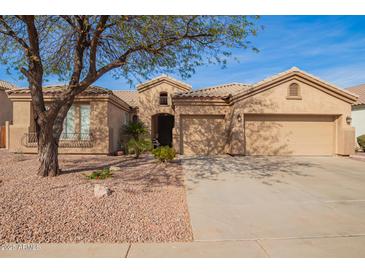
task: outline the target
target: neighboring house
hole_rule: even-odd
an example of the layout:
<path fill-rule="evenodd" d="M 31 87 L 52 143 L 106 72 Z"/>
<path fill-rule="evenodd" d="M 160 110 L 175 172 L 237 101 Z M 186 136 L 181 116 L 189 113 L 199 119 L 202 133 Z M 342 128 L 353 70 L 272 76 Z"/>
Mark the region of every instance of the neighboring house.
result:
<path fill-rule="evenodd" d="M 122 100 L 111 91 L 107 89 L 99 87 L 91 86 L 75 98 L 74 104 L 70 109 L 64 122 L 64 127 L 59 146 L 59 153 L 82 154 L 110 154 L 120 149 L 121 143 L 120 137 L 122 125 L 128 122 L 133 111 L 130 105 Z M 10 126 L 10 134 L 9 149 L 14 152 L 33 153 L 37 152 L 37 146 L 34 121 L 30 94 L 28 89 L 15 89 L 7 91 L 9 99 L 13 102 L 13 122 Z M 64 90 L 64 86 L 48 86 L 43 89 L 46 105 L 50 103 L 58 94 Z"/>
<path fill-rule="evenodd" d="M 5 91 L 11 89 L 16 88 L 16 86 L 8 82 L 0 80 L 0 148 L 2 148 L 6 147 L 6 137 L 7 133 L 6 130 L 5 125 L 7 121 L 11 122 L 12 120 L 12 114 L 13 114 L 11 101 L 8 98 Z"/>
<path fill-rule="evenodd" d="M 122 114 L 139 119 L 145 123 L 149 130 L 152 138 L 158 140 L 160 144 L 174 147 L 179 154 L 194 155 L 218 154 L 247 155 L 349 155 L 354 152 L 355 131 L 351 124 L 351 106 L 358 98 L 355 94 L 332 85 L 294 67 L 293 68 L 252 85 L 237 83 L 228 84 L 195 90 L 188 84 L 165 75 L 160 76 L 137 86 L 137 91 L 115 91 L 114 94 L 104 89 L 97 90 L 85 99 L 77 98 L 76 104 L 86 100 L 90 105 L 99 105 L 99 97 L 108 97 L 107 101 L 116 96 L 120 101 L 114 112 L 110 111 L 105 103 L 97 115 L 93 113 L 93 107 L 91 107 L 90 122 L 90 132 L 101 135 L 96 139 L 105 149 L 96 149 L 96 144 L 92 143 L 92 148 L 62 148 L 61 152 L 76 153 L 111 153 L 118 149 L 120 137 L 114 127 L 123 123 Z M 30 99 L 28 94 L 26 105 L 19 92 L 9 92 L 9 97 L 14 103 L 14 122 L 12 129 L 18 138 L 11 137 L 14 146 L 26 147 L 19 136 L 28 136 L 33 130 L 30 124 Z M 70 132 L 79 131 L 81 127 L 76 124 Z M 22 129 L 18 131 L 19 123 Z M 109 123 L 113 120 L 113 126 Z"/>
<path fill-rule="evenodd" d="M 365 84 L 361 84 L 363 85 L 360 85 L 348 88 L 346 89 L 358 95 L 359 97 L 352 107 L 352 125 L 354 126 L 356 133 L 356 137 L 360 136 L 365 134 Z"/>

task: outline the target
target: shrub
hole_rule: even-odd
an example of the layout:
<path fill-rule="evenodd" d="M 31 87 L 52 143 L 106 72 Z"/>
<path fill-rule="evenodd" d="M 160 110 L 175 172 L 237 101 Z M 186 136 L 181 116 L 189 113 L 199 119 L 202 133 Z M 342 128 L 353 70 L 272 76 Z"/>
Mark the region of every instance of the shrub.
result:
<path fill-rule="evenodd" d="M 112 173 L 109 168 L 103 168 L 105 169 L 95 171 L 88 175 L 85 175 L 87 178 L 93 180 L 93 179 L 102 180 L 106 179 L 112 176 Z"/>
<path fill-rule="evenodd" d="M 153 154 L 155 158 L 162 162 L 165 162 L 173 160 L 176 156 L 176 150 L 168 146 L 162 146 L 153 150 L 152 153 Z"/>
<path fill-rule="evenodd" d="M 150 151 L 152 148 L 152 144 L 150 139 L 148 138 L 146 138 L 138 139 L 133 138 L 129 140 L 127 144 L 128 149 L 128 153 L 130 153 L 135 154 L 135 158 L 138 159 L 140 155 L 141 154 L 145 152 Z"/>
<path fill-rule="evenodd" d="M 360 146 L 364 152 L 365 150 L 365 134 L 363 135 L 362 135 L 358 137 L 357 136 L 357 141 Z"/>
<path fill-rule="evenodd" d="M 140 121 L 132 121 L 125 125 L 124 125 L 122 129 L 123 133 L 135 139 L 135 140 L 139 140 L 142 137 L 147 134 L 147 129 L 145 125 Z"/>

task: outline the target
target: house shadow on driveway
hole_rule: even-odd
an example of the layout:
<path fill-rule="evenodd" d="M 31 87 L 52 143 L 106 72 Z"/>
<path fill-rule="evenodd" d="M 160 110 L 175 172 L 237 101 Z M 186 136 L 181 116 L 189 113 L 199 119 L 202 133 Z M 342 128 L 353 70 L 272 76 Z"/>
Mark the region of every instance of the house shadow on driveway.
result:
<path fill-rule="evenodd" d="M 305 160 L 305 156 L 299 159 L 296 157 L 278 157 L 280 156 L 266 157 L 240 156 L 231 157 L 233 156 L 210 156 L 188 157 L 182 157 L 184 172 L 189 174 L 189 181 L 195 184 L 202 180 L 211 180 L 216 181 L 220 180 L 219 175 L 226 173 L 245 176 L 243 177 L 247 178 L 259 180 L 263 183 L 270 185 L 273 183 L 285 183 L 277 177 L 269 182 L 267 180 L 275 175 L 279 175 L 283 176 L 287 175 L 306 176 L 310 176 L 307 171 L 310 168 L 319 168 L 320 165 Z"/>

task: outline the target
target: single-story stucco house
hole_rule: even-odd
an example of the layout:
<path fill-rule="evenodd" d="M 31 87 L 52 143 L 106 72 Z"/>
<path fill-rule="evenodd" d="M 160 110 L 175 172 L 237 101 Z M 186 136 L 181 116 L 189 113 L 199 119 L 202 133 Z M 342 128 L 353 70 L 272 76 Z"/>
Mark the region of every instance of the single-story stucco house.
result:
<path fill-rule="evenodd" d="M 140 119 L 148 128 L 152 139 L 157 140 L 160 144 L 174 147 L 178 153 L 188 155 L 225 154 L 238 155 L 351 155 L 354 151 L 355 130 L 351 125 L 351 105 L 355 103 L 358 96 L 351 92 L 337 87 L 295 67 L 254 84 L 232 83 L 194 90 L 189 84 L 164 75 L 138 85 L 136 91 L 112 91 L 98 87 L 92 87 L 76 98 L 75 104 L 65 121 L 65 133 L 60 144 L 60 153 L 112 154 L 121 148 L 121 126 L 131 119 Z M 29 91 L 25 89 L 14 89 L 6 92 L 13 105 L 13 123 L 9 127 L 9 149 L 13 151 L 36 152 L 34 136 L 34 129 Z M 50 102 L 62 86 L 44 88 L 46 101 Z"/>
<path fill-rule="evenodd" d="M 352 109 L 352 124 L 355 129 L 355 136 L 357 137 L 365 134 L 365 84 L 360 85 L 352 87 L 346 89 L 350 91 L 351 92 L 356 94 L 359 96 L 357 101 L 353 104 Z"/>

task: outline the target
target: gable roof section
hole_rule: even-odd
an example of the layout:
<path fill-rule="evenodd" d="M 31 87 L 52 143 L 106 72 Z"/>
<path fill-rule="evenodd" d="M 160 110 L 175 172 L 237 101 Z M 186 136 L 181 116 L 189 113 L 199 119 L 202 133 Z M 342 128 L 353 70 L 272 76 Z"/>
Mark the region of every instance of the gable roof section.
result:
<path fill-rule="evenodd" d="M 91 96 L 96 98 L 99 96 L 105 96 L 106 95 L 122 109 L 129 110 L 131 106 L 126 102 L 122 99 L 114 94 L 111 90 L 104 88 L 96 86 L 90 86 L 77 96 Z M 43 86 L 43 92 L 44 96 L 49 96 L 51 97 L 59 95 L 65 91 L 66 85 L 51 85 L 49 86 Z M 9 98 L 30 98 L 30 92 L 29 88 L 18 88 L 16 89 L 7 90 L 6 92 Z"/>
<path fill-rule="evenodd" d="M 246 90 L 245 90 L 234 96 L 233 95 L 232 101 L 237 101 L 267 90 L 272 86 L 278 83 L 292 79 L 299 79 L 303 81 L 308 84 L 314 84 L 316 87 L 324 92 L 330 93 L 340 99 L 348 102 L 353 103 L 357 100 L 358 96 L 350 91 L 340 88 L 306 72 L 303 71 L 296 67 L 292 67 L 292 68 L 286 71 L 277 74 L 267 78 L 254 84 Z"/>
<path fill-rule="evenodd" d="M 46 96 L 55 96 L 60 94 L 65 91 L 66 87 L 65 85 L 52 85 L 48 86 L 44 86 L 43 89 L 43 94 Z M 80 95 L 101 95 L 112 94 L 112 91 L 105 88 L 100 87 L 96 86 L 89 86 L 86 90 L 81 93 Z M 15 89 L 7 90 L 7 94 L 10 95 L 26 95 L 26 96 L 30 95 L 30 91 L 29 88 L 17 88 Z"/>
<path fill-rule="evenodd" d="M 136 91 L 126 90 L 114 90 L 113 93 L 115 95 L 122 100 L 132 107 L 137 107 L 138 105 L 138 94 Z"/>
<path fill-rule="evenodd" d="M 6 90 L 10 89 L 14 89 L 18 87 L 16 86 L 15 85 L 3 80 L 0 80 L 0 89 Z"/>
<path fill-rule="evenodd" d="M 183 90 L 188 91 L 192 89 L 192 86 L 176 79 L 164 74 L 145 82 L 138 85 L 137 86 L 137 90 L 138 92 L 142 92 L 148 89 L 161 83 L 168 83 L 179 88 Z"/>
<path fill-rule="evenodd" d="M 240 83 L 229 83 L 227 84 L 220 85 L 199 89 L 198 89 L 186 92 L 182 92 L 175 95 L 174 98 L 199 97 L 212 98 L 223 98 L 221 99 L 227 98 L 248 89 L 250 86 L 246 84 Z"/>
<path fill-rule="evenodd" d="M 359 96 L 357 101 L 353 104 L 356 105 L 365 105 L 365 84 L 360 84 L 362 85 L 359 85 L 347 88 L 347 90 L 358 95 Z"/>

